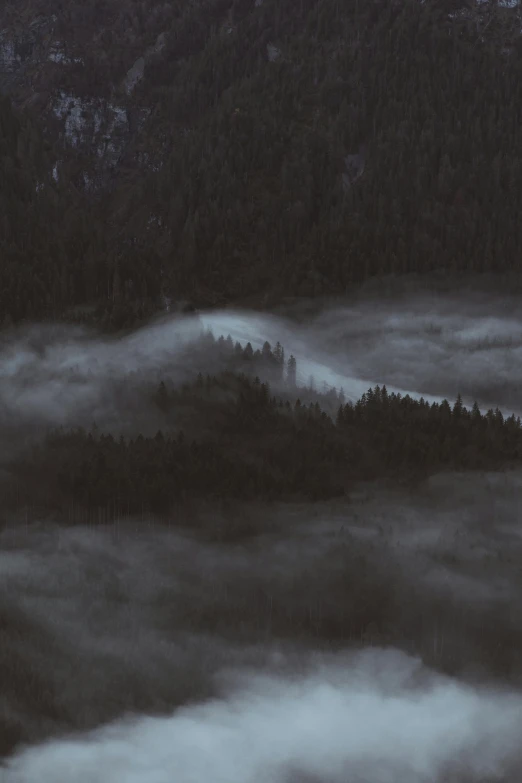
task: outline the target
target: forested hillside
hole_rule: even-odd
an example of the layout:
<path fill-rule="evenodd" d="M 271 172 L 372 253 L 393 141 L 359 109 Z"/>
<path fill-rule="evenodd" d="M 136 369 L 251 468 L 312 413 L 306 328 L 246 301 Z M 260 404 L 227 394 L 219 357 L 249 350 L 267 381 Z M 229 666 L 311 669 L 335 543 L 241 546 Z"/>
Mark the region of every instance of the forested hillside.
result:
<path fill-rule="evenodd" d="M 97 246 L 98 235 L 104 231 L 92 224 L 80 197 L 74 190 L 57 184 L 50 173 L 50 145 L 44 141 L 35 122 L 28 116 L 15 113 L 8 98 L 0 98 L 0 319 L 3 325 L 34 317 L 59 317 L 67 307 L 82 301 L 82 280 L 88 276 L 101 274 L 101 269 L 96 267 L 93 254 Z"/>
<path fill-rule="evenodd" d="M 82 209 L 72 218 L 62 202 L 58 223 L 49 218 L 50 199 L 34 192 L 35 152 L 17 158 L 14 121 L 3 103 L 3 167 L 21 168 L 28 198 L 20 192 L 22 173 L 1 179 L 2 199 L 7 203 L 2 240 L 3 271 L 9 269 L 8 312 L 15 320 L 65 310 L 67 305 L 92 304 L 103 323 L 122 327 L 161 304 L 161 293 L 205 305 L 253 298 L 342 293 L 354 283 L 379 274 L 444 270 L 509 272 L 517 268 L 521 248 L 522 169 L 522 42 L 518 7 L 440 1 L 399 3 L 326 0 L 207 1 L 180 6 L 156 18 L 156 27 L 145 24 L 143 13 L 131 13 L 127 22 L 144 46 L 162 31 L 161 50 L 146 61 L 132 100 L 147 106 L 148 118 L 130 133 L 105 191 L 81 193 Z M 104 87 L 116 95 L 137 51 L 109 47 L 99 35 L 95 51 L 104 46 L 109 78 Z M 90 81 L 86 66 L 62 64 L 71 96 Z M 110 34 L 117 15 L 104 3 L 97 17 Z M 30 240 L 22 229 L 30 224 Z"/>
<path fill-rule="evenodd" d="M 516 467 L 522 461 L 522 431 L 519 417 L 504 417 L 498 408 L 482 415 L 476 402 L 471 410 L 466 409 L 459 394 L 452 407 L 446 400 L 439 404 L 387 392 L 386 385 L 371 388 L 355 403 L 345 401 L 343 390 L 330 389 L 321 394 L 295 384 L 296 360 L 291 355 L 285 364 L 283 347 L 278 343 L 273 352 L 268 342 L 260 352 L 221 337 L 213 346 L 214 360 L 222 368 L 214 374 L 203 373 L 179 386 L 163 379 L 155 389 L 138 372 L 127 378 L 124 387 L 142 391 L 135 403 L 161 426 L 156 434 L 101 432 L 94 422 L 90 432 L 81 427 L 54 429 L 22 455 L 9 463 L 0 488 L 5 509 L 18 510 L 26 506 L 60 513 L 65 521 L 105 521 L 145 510 L 163 514 L 188 500 L 232 501 L 321 500 L 343 497 L 360 481 L 388 480 L 394 484 L 415 484 L 442 470 L 499 470 Z M 121 390 L 114 389 L 114 405 L 122 414 L 129 404 Z M 270 378 L 278 391 L 273 393 Z"/>

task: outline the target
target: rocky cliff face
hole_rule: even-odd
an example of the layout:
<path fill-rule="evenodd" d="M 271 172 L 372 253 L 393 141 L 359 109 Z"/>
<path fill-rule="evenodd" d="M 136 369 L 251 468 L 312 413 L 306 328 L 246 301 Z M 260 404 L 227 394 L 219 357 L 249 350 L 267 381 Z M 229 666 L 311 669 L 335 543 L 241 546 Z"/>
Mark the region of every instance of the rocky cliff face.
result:
<path fill-rule="evenodd" d="M 55 147 L 56 159 L 53 170 L 56 179 L 65 165 L 79 189 L 94 191 L 107 185 L 113 180 L 133 140 L 142 128 L 154 105 L 153 99 L 147 100 L 147 90 L 140 90 L 147 67 L 161 59 L 167 40 L 166 32 L 172 9 L 150 0 L 139 3 L 97 0 L 83 4 L 64 3 L 47 0 L 29 0 L 24 4 L 3 5 L 0 9 L 0 92 L 10 95 L 15 106 L 26 108 L 37 114 L 41 125 Z"/>
<path fill-rule="evenodd" d="M 122 170 L 159 168 L 162 160 L 161 133 L 148 127 L 146 144 L 138 140 L 158 102 L 158 73 L 173 74 L 172 65 L 203 49 L 209 32 L 202 33 L 201 11 L 207 28 L 211 25 L 233 43 L 235 32 L 234 15 L 243 19 L 256 13 L 263 0 L 174 0 L 168 3 L 157 0 L 18 0 L 0 5 L 0 92 L 10 95 L 15 106 L 27 108 L 34 113 L 55 150 L 53 177 L 67 176 L 81 191 L 97 193 L 116 183 Z M 479 40 L 485 34 L 500 38 L 499 51 L 511 52 L 513 32 L 520 33 L 520 14 L 503 15 L 503 9 L 517 9 L 521 0 L 499 0 L 495 3 L 471 0 L 442 0 L 441 5 L 454 20 L 457 33 L 461 24 L 473 22 Z M 364 170 L 364 157 L 351 155 L 346 161 L 346 171 L 342 174 L 345 190 Z M 265 60 L 276 63 L 282 56 L 280 45 L 270 38 L 265 45 Z M 156 156 L 150 139 L 155 132 L 157 136 Z M 278 32 L 277 16 L 272 31 Z"/>

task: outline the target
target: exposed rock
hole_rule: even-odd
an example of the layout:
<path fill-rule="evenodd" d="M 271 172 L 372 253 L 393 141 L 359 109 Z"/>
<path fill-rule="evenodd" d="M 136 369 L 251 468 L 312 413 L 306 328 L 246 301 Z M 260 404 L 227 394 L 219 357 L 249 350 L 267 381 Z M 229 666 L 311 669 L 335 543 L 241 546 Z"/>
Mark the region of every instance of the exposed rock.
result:
<path fill-rule="evenodd" d="M 147 61 L 148 61 L 164 49 L 166 42 L 166 33 L 162 32 L 158 36 L 154 45 L 148 48 L 143 56 L 139 57 L 134 63 L 127 73 L 124 82 L 124 89 L 127 94 L 132 93 L 136 86 L 143 78 Z"/>
<path fill-rule="evenodd" d="M 281 50 L 273 44 L 269 43 L 267 45 L 267 55 L 270 62 L 277 61 L 281 56 Z"/>
<path fill-rule="evenodd" d="M 362 175 L 365 169 L 365 149 L 363 145 L 358 153 L 348 155 L 344 158 L 345 170 L 342 175 L 343 185 L 344 192 L 348 192 L 353 185 Z"/>
<path fill-rule="evenodd" d="M 121 40 L 124 31 L 116 30 L 118 19 L 113 13 L 116 9 L 125 21 L 126 9 L 115 2 L 113 9 L 102 3 L 102 11 L 109 15 L 100 26 L 74 24 L 74 18 L 94 18 L 95 9 L 66 4 L 55 13 L 48 14 L 50 3 L 46 0 L 31 0 L 22 11 L 14 6 L 0 8 L 0 91 L 10 95 L 14 105 L 34 112 L 51 142 L 62 145 L 63 159 L 81 160 L 82 172 L 76 176 L 76 186 L 94 191 L 112 182 L 126 149 L 142 128 L 153 107 L 146 104 L 146 95 L 136 95 L 136 91 L 145 74 L 147 64 L 162 56 L 167 40 L 166 32 L 159 32 L 151 45 L 147 24 L 143 27 L 141 54 L 139 38 L 127 31 L 127 39 L 134 37 L 132 45 L 115 47 L 114 40 Z M 94 71 L 97 66 L 102 74 L 107 70 L 107 79 L 99 78 Z M 52 176 L 57 182 L 58 170 L 55 165 Z M 121 74 L 118 80 L 113 79 L 119 68 Z M 110 19 L 114 27 L 114 32 L 107 23 Z M 32 10 L 34 17 L 28 24 Z"/>

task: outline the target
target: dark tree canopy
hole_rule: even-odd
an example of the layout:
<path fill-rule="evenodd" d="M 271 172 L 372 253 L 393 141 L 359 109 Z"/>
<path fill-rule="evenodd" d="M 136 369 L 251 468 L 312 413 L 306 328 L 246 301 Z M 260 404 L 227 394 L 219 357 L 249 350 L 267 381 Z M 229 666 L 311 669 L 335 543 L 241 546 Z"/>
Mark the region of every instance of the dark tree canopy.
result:
<path fill-rule="evenodd" d="M 161 293 L 201 306 L 251 297 L 342 293 L 355 283 L 383 274 L 434 271 L 506 274 L 518 270 L 521 246 L 522 58 L 517 10 L 494 4 L 456 6 L 439 0 L 400 3 L 323 0 L 244 2 L 207 2 L 176 6 L 161 22 L 168 34 L 162 55 L 148 65 L 138 92 L 154 108 L 128 154 L 147 157 L 154 163 L 117 170 L 111 189 L 94 201 L 66 184 L 54 185 L 35 121 L 15 115 L 3 101 L 0 122 L 2 229 L 1 233 L 3 318 L 70 314 L 118 327 L 128 325 L 161 306 Z"/>

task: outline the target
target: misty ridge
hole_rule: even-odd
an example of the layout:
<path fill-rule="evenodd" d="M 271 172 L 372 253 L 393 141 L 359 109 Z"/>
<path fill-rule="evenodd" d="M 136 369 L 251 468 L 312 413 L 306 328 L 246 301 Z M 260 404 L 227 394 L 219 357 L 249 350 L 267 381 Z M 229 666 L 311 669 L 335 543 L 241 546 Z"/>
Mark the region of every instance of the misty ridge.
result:
<path fill-rule="evenodd" d="M 381 310 L 364 302 L 334 307 L 301 326 L 295 318 L 234 311 L 161 317 L 142 330 L 117 337 L 97 336 L 77 327 L 69 332 L 65 326 L 18 329 L 4 337 L 1 429 L 4 455 L 1 485 L 6 506 L 28 505 L 73 511 L 74 520 L 84 522 L 143 511 L 166 512 L 189 497 L 255 500 L 316 499 L 344 496 L 358 480 L 418 480 L 438 470 L 512 468 L 520 462 L 522 444 L 519 417 L 463 400 L 457 368 L 465 368 L 468 394 L 475 383 L 486 402 L 494 393 L 485 383 L 491 377 L 493 386 L 510 372 L 505 343 L 510 329 L 517 340 L 515 317 L 495 313 L 495 303 L 481 317 L 478 302 L 464 300 L 458 323 L 455 301 L 425 294 L 417 299 L 383 303 Z M 367 383 L 380 379 L 378 366 L 390 364 L 389 356 L 396 356 L 391 386 Z M 424 392 L 437 373 L 439 391 L 455 390 L 455 403 Z M 516 404 L 517 370 L 504 395 Z M 484 371 L 497 363 L 498 373 Z"/>
<path fill-rule="evenodd" d="M 200 371 L 209 373 L 217 369 L 211 355 L 199 355 L 199 364 L 191 363 L 187 346 L 208 328 L 218 337 L 230 335 L 233 340 L 261 349 L 265 339 L 274 347 L 279 340 L 298 360 L 298 385 L 306 385 L 313 375 L 319 391 L 324 383 L 342 389 L 353 403 L 374 383 L 386 384 L 389 390 L 421 396 L 430 401 L 454 400 L 459 391 L 469 408 L 475 398 L 481 406 L 497 406 L 510 413 L 520 411 L 519 389 L 522 377 L 516 360 L 522 344 L 522 321 L 516 297 L 505 294 L 454 294 L 438 295 L 422 290 L 414 295 L 357 299 L 344 306 L 337 300 L 316 305 L 313 317 L 301 321 L 299 311 L 289 306 L 279 315 L 232 310 L 203 313 L 187 317 L 159 317 L 148 326 L 118 337 L 107 337 L 81 327 L 61 324 L 17 327 L 0 333 L 2 418 L 22 422 L 34 420 L 36 425 L 91 423 L 94 418 L 101 426 L 117 426 L 111 415 L 110 386 L 118 381 L 127 382 L 133 373 L 150 374 L 154 380 L 167 377 L 181 383 Z"/>
<path fill-rule="evenodd" d="M 387 297 L 366 295 L 323 303 L 312 315 L 291 305 L 272 314 L 242 310 L 162 315 L 137 331 L 110 336 L 63 324 L 15 327 L 0 333 L 0 519 L 0 742 L 2 783 L 140 781 L 314 783 L 483 783 L 519 781 L 522 770 L 522 618 L 520 503 L 522 494 L 519 366 L 522 320 L 513 297 L 420 292 Z"/>

